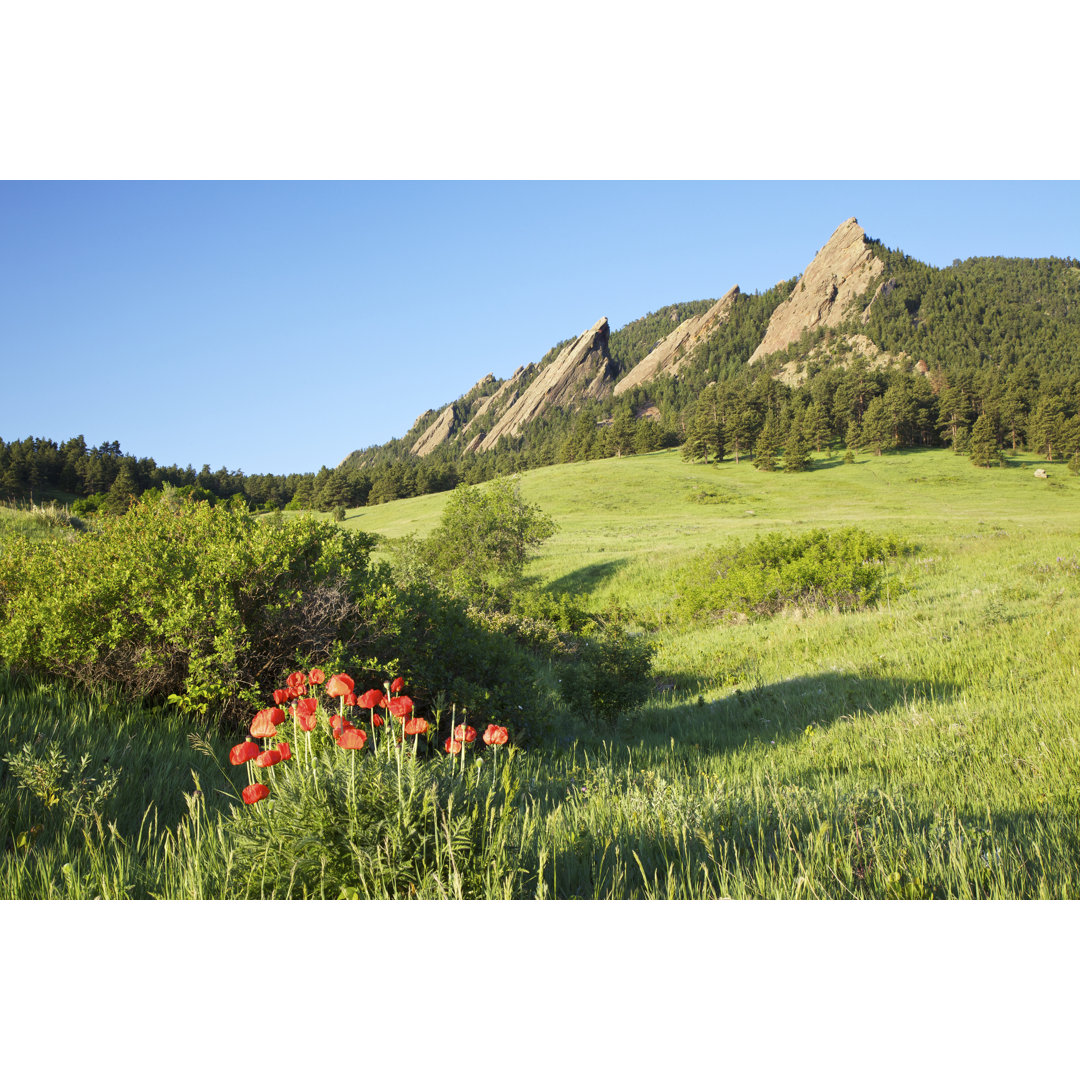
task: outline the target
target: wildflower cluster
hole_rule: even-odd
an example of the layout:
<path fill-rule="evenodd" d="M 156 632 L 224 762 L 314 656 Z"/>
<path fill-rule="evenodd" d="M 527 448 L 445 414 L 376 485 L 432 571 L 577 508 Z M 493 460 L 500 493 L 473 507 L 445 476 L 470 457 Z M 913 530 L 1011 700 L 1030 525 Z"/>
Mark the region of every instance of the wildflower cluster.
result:
<path fill-rule="evenodd" d="M 316 758 L 312 743 L 312 733 L 318 733 L 320 718 L 338 748 L 343 751 L 365 751 L 370 738 L 372 752 L 390 755 L 397 753 L 399 768 L 403 754 L 417 755 L 421 735 L 429 748 L 436 729 L 428 720 L 416 716 L 413 699 L 403 693 L 406 681 L 400 677 L 384 684 L 383 690 L 371 689 L 357 696 L 353 678 L 341 672 L 327 678 L 322 670 L 314 667 L 310 672 L 295 671 L 287 677 L 286 686 L 273 692 L 274 707 L 259 710 L 250 725 L 248 738 L 230 749 L 230 763 L 247 767 L 249 781 L 241 796 L 249 806 L 269 797 L 273 773 L 258 773 L 293 759 L 292 747 L 285 740 L 271 746 L 280 726 L 293 718 L 293 744 L 297 747 L 298 759 L 314 769 Z M 455 765 L 459 754 L 464 768 L 464 751 L 476 741 L 477 731 L 466 723 L 456 724 L 443 747 Z M 495 752 L 510 739 L 507 728 L 489 724 L 481 739 Z M 407 739 L 413 739 L 412 751 L 407 750 Z M 355 764 L 350 761 L 350 774 L 355 775 Z M 321 686 L 325 699 L 318 697 Z"/>

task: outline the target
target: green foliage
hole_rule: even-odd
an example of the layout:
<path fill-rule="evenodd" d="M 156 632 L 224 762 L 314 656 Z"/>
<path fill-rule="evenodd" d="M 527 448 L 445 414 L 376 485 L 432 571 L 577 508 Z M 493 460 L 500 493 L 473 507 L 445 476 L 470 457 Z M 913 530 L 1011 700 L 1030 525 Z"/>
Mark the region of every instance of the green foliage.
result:
<path fill-rule="evenodd" d="M 652 688 L 652 662 L 656 646 L 645 637 L 621 632 L 616 625 L 602 630 L 578 642 L 572 663 L 561 668 L 560 694 L 577 715 L 594 718 L 610 723 L 641 704 Z"/>
<path fill-rule="evenodd" d="M 876 536 L 854 527 L 831 532 L 820 528 L 797 536 L 771 532 L 744 545 L 736 543 L 717 549 L 710 549 L 689 561 L 676 575 L 677 606 L 686 618 L 773 614 L 786 606 L 831 607 L 849 611 L 873 603 L 881 594 L 885 576 L 885 558 L 908 550 L 896 536 Z"/>
<path fill-rule="evenodd" d="M 378 574 L 367 565 L 372 539 L 305 518 L 270 527 L 247 515 L 200 503 L 157 501 L 138 504 L 123 516 L 103 518 L 98 529 L 69 542 L 9 540 L 0 552 L 0 658 L 9 665 L 73 678 L 89 686 L 104 681 L 149 701 L 171 700 L 208 718 L 244 714 L 250 702 L 272 689 L 299 649 L 319 660 L 364 636 L 356 595 L 378 596 Z"/>
<path fill-rule="evenodd" d="M 555 523 L 535 505 L 528 505 L 511 479 L 501 478 L 481 487 L 458 486 L 447 501 L 440 524 L 423 544 L 423 553 L 433 573 L 461 595 L 479 599 L 507 587 L 519 578 L 530 553 L 556 532 Z"/>
<path fill-rule="evenodd" d="M 992 421 L 990 415 L 984 413 L 976 422 L 971 433 L 969 449 L 969 456 L 973 465 L 980 467 L 988 467 L 998 465 L 1002 462 L 1001 453 Z"/>
<path fill-rule="evenodd" d="M 485 887 L 495 885 L 506 895 L 516 895 L 518 879 L 524 872 L 519 853 L 506 842 L 518 809 L 508 801 L 517 791 L 509 764 L 492 785 L 492 768 L 456 773 L 454 760 L 441 755 L 429 762 L 332 749 L 316 762 L 315 770 L 277 766 L 270 799 L 251 807 L 237 807 L 223 824 L 224 839 L 232 851 L 236 871 L 249 896 L 287 898 L 463 898 L 485 895 Z"/>
<path fill-rule="evenodd" d="M 25 850 L 42 828 L 84 828 L 95 822 L 100 827 L 104 813 L 120 779 L 120 770 L 105 764 L 100 768 L 98 776 L 91 776 L 91 755 L 85 752 L 74 767 L 69 763 L 60 745 L 55 740 L 42 745 L 39 739 L 23 744 L 19 751 L 2 758 L 19 790 L 31 796 L 35 806 L 36 825 L 16 836 L 16 848 Z"/>

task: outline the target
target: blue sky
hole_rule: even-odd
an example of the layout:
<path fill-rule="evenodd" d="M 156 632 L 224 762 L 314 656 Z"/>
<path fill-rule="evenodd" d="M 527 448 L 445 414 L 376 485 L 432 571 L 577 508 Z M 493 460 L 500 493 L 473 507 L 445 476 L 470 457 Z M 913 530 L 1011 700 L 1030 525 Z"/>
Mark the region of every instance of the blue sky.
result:
<path fill-rule="evenodd" d="M 64 182 L 0 182 L 0 337 L 4 398 L 0 437 L 84 435 L 93 444 L 117 438 L 126 452 L 168 463 L 282 473 L 331 467 L 353 450 L 404 434 L 421 411 L 451 401 L 489 371 L 501 378 L 606 315 L 614 328 L 670 302 L 719 296 L 734 284 L 753 292 L 801 271 L 841 221 L 855 215 L 868 234 L 938 266 L 969 255 L 1080 256 L 1080 184 L 1073 182 L 399 182 Z"/>

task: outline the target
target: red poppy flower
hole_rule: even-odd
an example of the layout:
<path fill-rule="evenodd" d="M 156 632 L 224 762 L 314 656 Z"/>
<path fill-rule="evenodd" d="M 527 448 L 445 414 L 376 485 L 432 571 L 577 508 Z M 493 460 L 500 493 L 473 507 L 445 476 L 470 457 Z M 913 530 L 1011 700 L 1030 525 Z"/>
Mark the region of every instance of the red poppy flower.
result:
<path fill-rule="evenodd" d="M 412 717 L 404 722 L 404 731 L 405 736 L 422 734 L 426 732 L 428 728 L 428 723 L 425 719 Z"/>
<path fill-rule="evenodd" d="M 477 734 L 475 728 L 461 724 L 454 729 L 454 735 L 455 739 L 462 740 L 467 743 L 472 743 L 475 739 Z"/>
<path fill-rule="evenodd" d="M 231 748 L 229 756 L 231 763 L 235 765 L 242 764 L 258 755 L 260 751 L 257 743 L 251 740 L 247 740 Z"/>
<path fill-rule="evenodd" d="M 259 783 L 246 786 L 243 790 L 242 795 L 243 801 L 247 804 L 253 804 L 265 798 L 269 795 L 269 788 L 264 784 Z"/>
<path fill-rule="evenodd" d="M 307 677 L 305 673 L 297 671 L 289 675 L 286 681 L 288 688 L 298 691 L 302 690 L 307 685 Z"/>
<path fill-rule="evenodd" d="M 275 705 L 279 706 L 290 700 L 291 694 L 290 690 L 286 688 L 287 689 L 277 689 L 273 691 L 273 698 Z"/>
<path fill-rule="evenodd" d="M 329 717 L 329 722 L 335 734 L 339 734 L 346 729 L 353 726 L 340 715 L 334 715 Z"/>
<path fill-rule="evenodd" d="M 489 724 L 483 736 L 483 741 L 488 745 L 503 745 L 507 743 L 508 739 L 508 731 L 505 727 L 501 727 L 493 724 Z"/>
<path fill-rule="evenodd" d="M 327 694 L 333 697 L 343 697 L 354 689 L 354 681 L 348 676 L 344 674 L 337 674 L 330 677 L 326 684 L 325 689 Z"/>
<path fill-rule="evenodd" d="M 344 697 L 344 705 L 347 707 L 353 707 L 357 705 L 357 695 L 353 692 L 348 692 Z"/>
<path fill-rule="evenodd" d="M 282 759 L 282 753 L 278 750 L 267 750 L 255 757 L 255 764 L 261 767 L 269 767 L 278 764 Z"/>
<path fill-rule="evenodd" d="M 318 685 L 324 682 L 325 678 L 325 675 L 322 669 L 317 668 L 313 668 L 308 675 L 309 682 L 313 685 Z"/>
<path fill-rule="evenodd" d="M 397 677 L 390 685 L 391 692 L 396 694 L 404 688 L 405 682 L 403 677 Z"/>
<path fill-rule="evenodd" d="M 372 727 L 379 727 L 384 726 L 384 718 L 378 714 L 373 712 L 371 718 Z"/>
<path fill-rule="evenodd" d="M 282 761 L 286 761 L 291 759 L 291 749 L 288 742 L 282 742 L 277 745 L 276 751 L 281 754 L 280 759 Z"/>
<path fill-rule="evenodd" d="M 361 707 L 367 709 L 372 709 L 380 707 L 384 702 L 384 694 L 379 690 L 373 689 L 366 692 L 358 698 L 357 704 Z"/>
<path fill-rule="evenodd" d="M 445 740 L 444 747 L 447 753 L 456 754 L 462 750 L 462 743 L 455 740 L 451 740 L 449 737 Z"/>
<path fill-rule="evenodd" d="M 275 735 L 276 726 L 271 714 L 274 712 L 280 712 L 280 709 L 262 709 L 257 713 L 250 726 L 250 734 L 257 738 L 263 738 Z"/>
<path fill-rule="evenodd" d="M 339 735 L 334 735 L 339 746 L 343 749 L 363 749 L 368 735 L 362 730 L 350 727 L 342 731 Z"/>
<path fill-rule="evenodd" d="M 293 708 L 294 715 L 300 728 L 308 733 L 316 727 L 317 700 L 313 698 L 301 698 Z"/>
<path fill-rule="evenodd" d="M 405 717 L 411 713 L 413 709 L 413 703 L 412 699 L 406 696 L 391 698 L 387 704 L 387 707 L 391 714 L 399 718 Z"/>

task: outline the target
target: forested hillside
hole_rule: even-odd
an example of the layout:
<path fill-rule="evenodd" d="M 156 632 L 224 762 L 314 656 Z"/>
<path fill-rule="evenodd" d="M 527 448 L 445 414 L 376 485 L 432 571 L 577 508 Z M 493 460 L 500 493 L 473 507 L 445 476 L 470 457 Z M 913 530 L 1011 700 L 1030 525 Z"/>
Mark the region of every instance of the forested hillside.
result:
<path fill-rule="evenodd" d="M 458 400 L 424 412 L 404 437 L 349 454 L 337 467 L 286 476 L 249 476 L 223 469 L 164 466 L 123 454 L 116 441 L 89 448 L 81 435 L 62 444 L 32 436 L 0 445 L 0 496 L 77 499 L 76 512 L 123 511 L 132 497 L 167 484 L 204 499 L 239 499 L 252 508 L 331 509 L 382 503 L 550 464 L 632 454 L 681 445 L 688 460 L 751 456 L 761 468 L 805 469 L 810 451 L 948 446 L 983 466 L 997 464 L 1003 451 L 1033 450 L 1050 461 L 1067 459 L 1080 468 L 1080 262 L 1072 258 L 971 258 L 940 269 L 864 236 L 853 219 L 834 234 L 853 227 L 873 275 L 867 289 L 834 315 L 810 325 L 782 351 L 755 357 L 778 308 L 791 306 L 815 265 L 763 293 L 735 293 L 729 310 L 671 371 L 619 393 L 597 388 L 551 405 L 489 449 L 478 448 L 500 411 L 525 395 L 576 339 L 560 341 L 535 363 L 522 366 L 507 380 L 486 375 Z M 613 331 L 597 346 L 606 370 L 624 378 L 675 329 L 711 308 L 712 299 L 669 304 Z"/>

